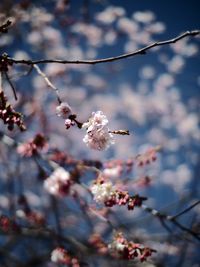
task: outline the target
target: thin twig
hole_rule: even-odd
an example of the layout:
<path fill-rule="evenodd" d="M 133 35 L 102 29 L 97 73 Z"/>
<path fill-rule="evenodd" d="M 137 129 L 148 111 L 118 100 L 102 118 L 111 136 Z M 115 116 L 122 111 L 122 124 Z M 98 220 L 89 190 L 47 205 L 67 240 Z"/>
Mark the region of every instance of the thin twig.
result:
<path fill-rule="evenodd" d="M 50 81 L 46 75 L 39 67 L 40 66 L 34 65 L 32 66 L 35 68 L 39 75 L 43 77 L 45 82 L 46 82 L 46 84 L 54 90 L 55 90 L 57 97 L 57 99 L 60 105 L 62 102 L 59 96 L 59 92 L 58 88 L 53 85 Z"/>
<path fill-rule="evenodd" d="M 4 72 L 6 79 L 8 82 L 13 92 L 14 97 L 16 101 L 18 100 L 17 96 L 16 91 L 11 81 L 9 76 L 8 76 L 7 72 Z"/>
<path fill-rule="evenodd" d="M 181 212 L 171 218 L 175 219 L 180 216 L 184 214 L 192 209 L 199 204 L 200 204 L 200 200 L 196 202 Z"/>
<path fill-rule="evenodd" d="M 146 54 L 147 51 L 155 47 L 171 44 L 175 43 L 180 40 L 188 36 L 195 36 L 200 34 L 200 30 L 194 30 L 192 31 L 187 31 L 184 33 L 174 38 L 163 41 L 155 42 L 149 45 L 130 53 L 122 54 L 118 56 L 110 57 L 101 59 L 91 60 L 61 60 L 51 59 L 31 60 L 17 60 L 13 58 L 7 58 L 12 62 L 18 64 L 25 64 L 29 65 L 38 64 L 55 63 L 66 64 L 91 64 L 91 65 L 108 62 L 111 62 L 131 57 L 138 55 L 142 55 Z"/>

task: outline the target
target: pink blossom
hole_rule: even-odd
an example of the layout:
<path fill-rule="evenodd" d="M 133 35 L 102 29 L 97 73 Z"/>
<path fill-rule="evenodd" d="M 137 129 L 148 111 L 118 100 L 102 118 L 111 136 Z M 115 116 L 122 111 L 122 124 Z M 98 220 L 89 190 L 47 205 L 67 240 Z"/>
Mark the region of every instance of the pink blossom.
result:
<path fill-rule="evenodd" d="M 56 108 L 56 112 L 58 117 L 62 117 L 63 119 L 67 119 L 68 117 L 71 113 L 71 107 L 67 104 L 69 103 L 64 102 L 62 103 L 58 106 Z"/>
<path fill-rule="evenodd" d="M 90 118 L 88 122 L 84 123 L 82 127 L 87 129 L 87 132 L 83 140 L 90 148 L 97 150 L 104 150 L 108 148 L 111 144 L 114 144 L 114 141 L 112 133 L 110 133 L 108 126 L 107 128 L 108 121 L 107 117 L 104 115 L 102 111 L 92 112 L 92 117 Z"/>

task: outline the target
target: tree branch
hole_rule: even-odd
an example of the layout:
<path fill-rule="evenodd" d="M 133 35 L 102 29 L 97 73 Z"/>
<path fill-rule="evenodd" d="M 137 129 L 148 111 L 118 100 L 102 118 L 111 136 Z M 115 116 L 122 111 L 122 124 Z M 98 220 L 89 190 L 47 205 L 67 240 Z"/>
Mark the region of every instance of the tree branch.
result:
<path fill-rule="evenodd" d="M 200 204 L 200 200 L 196 202 L 181 212 L 176 215 L 175 215 L 171 218 L 175 219 L 180 216 L 186 213 L 192 209 L 199 204 Z"/>
<path fill-rule="evenodd" d="M 163 41 L 155 42 L 149 45 L 130 53 L 124 54 L 122 54 L 118 56 L 100 59 L 92 60 L 63 60 L 49 59 L 33 60 L 35 61 L 29 60 L 17 60 L 9 57 L 8 59 L 12 62 L 16 64 L 24 64 L 28 65 L 39 64 L 53 63 L 68 64 L 88 64 L 92 65 L 102 63 L 111 62 L 131 57 L 138 55 L 142 55 L 146 54 L 147 51 L 155 47 L 176 43 L 178 41 L 188 36 L 195 36 L 200 34 L 200 30 L 195 30 L 191 31 L 187 31 L 184 33 L 174 38 Z"/>
<path fill-rule="evenodd" d="M 175 225 L 180 229 L 183 231 L 184 231 L 191 235 L 196 239 L 199 241 L 200 241 L 200 237 L 199 237 L 198 233 L 195 232 L 189 228 L 188 228 L 184 226 L 176 220 L 176 216 L 171 216 L 163 214 L 158 211 L 143 204 L 140 206 L 146 211 L 152 214 L 153 216 L 158 218 L 162 225 L 163 225 L 164 220 L 169 221 Z M 188 207 L 187 211 L 184 211 L 184 213 L 190 210 Z M 165 227 L 166 229 L 166 224 Z M 183 212 L 182 213 L 183 215 Z"/>

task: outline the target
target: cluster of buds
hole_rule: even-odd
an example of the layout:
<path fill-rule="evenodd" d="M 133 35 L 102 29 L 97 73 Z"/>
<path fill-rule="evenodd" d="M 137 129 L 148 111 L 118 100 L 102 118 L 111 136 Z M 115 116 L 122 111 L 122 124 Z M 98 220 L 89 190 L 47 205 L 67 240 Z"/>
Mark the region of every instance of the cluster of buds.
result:
<path fill-rule="evenodd" d="M 136 207 L 138 207 L 142 205 L 143 201 L 148 200 L 146 199 L 148 198 L 137 195 L 130 196 L 128 192 L 126 191 L 122 191 L 115 188 L 110 181 L 106 182 L 103 177 L 99 177 L 93 184 L 90 188 L 91 192 L 94 196 L 94 200 L 99 203 L 104 203 L 105 206 L 110 207 L 117 205 L 120 206 L 127 206 L 128 210 L 132 210 Z"/>
<path fill-rule="evenodd" d="M 117 170 L 121 172 L 118 174 L 126 173 L 126 174 L 131 172 L 133 168 L 134 164 L 134 159 L 132 158 L 126 160 L 124 160 L 126 161 L 118 159 L 116 160 L 110 160 L 104 163 L 104 168 L 107 170 L 104 172 L 111 173 L 117 171 Z M 112 177 L 112 176 L 113 175 L 109 176 Z"/>
<path fill-rule="evenodd" d="M 146 151 L 145 153 L 137 155 L 136 158 L 136 162 L 138 167 L 139 166 L 141 167 L 149 164 L 155 161 L 156 161 L 157 157 L 157 151 L 158 153 L 161 149 L 161 147 L 159 146 L 157 147 L 151 148 Z"/>
<path fill-rule="evenodd" d="M 129 241 L 125 238 L 121 232 L 117 233 L 116 233 L 114 237 L 112 242 L 108 245 L 108 248 L 113 256 L 119 258 L 129 260 L 131 260 L 135 258 L 139 258 L 141 262 L 146 261 L 148 257 L 150 257 L 154 251 L 155 252 L 157 251 L 155 250 L 144 246 L 138 243 L 134 243 L 133 241 Z"/>
<path fill-rule="evenodd" d="M 51 254 L 51 261 L 57 263 L 57 264 L 61 264 L 65 265 L 69 267 L 80 267 L 80 264 L 77 258 L 70 255 L 68 251 L 61 247 L 58 247 L 54 249 Z"/>
<path fill-rule="evenodd" d="M 3 91 L 0 91 L 0 119 L 2 119 L 4 123 L 4 124 L 8 125 L 7 128 L 12 131 L 14 128 L 15 123 L 19 128 L 22 131 L 26 130 L 26 128 L 23 122 L 22 118 L 22 114 L 18 112 L 16 112 L 13 108 L 7 101 L 7 100 L 6 96 L 5 96 Z"/>
<path fill-rule="evenodd" d="M 82 128 L 82 123 L 78 122 L 76 118 L 77 117 L 74 113 L 73 115 L 72 112 L 71 108 L 67 102 L 64 102 L 60 103 L 60 105 L 56 107 L 56 112 L 57 116 L 62 118 L 65 119 L 65 123 L 66 129 L 68 129 L 72 126 L 76 125 L 80 128 Z"/>
<path fill-rule="evenodd" d="M 18 153 L 23 156 L 32 157 L 30 156 L 35 155 L 39 152 L 37 151 L 46 150 L 47 150 L 48 146 L 46 139 L 43 134 L 38 133 L 32 140 L 31 140 L 25 143 L 20 144 L 17 148 Z"/>
<path fill-rule="evenodd" d="M 14 63 L 7 57 L 9 56 L 5 53 L 3 53 L 0 57 L 0 72 L 6 72 L 8 71 L 8 67 L 12 65 Z"/>
<path fill-rule="evenodd" d="M 67 195 L 69 192 L 71 186 L 74 182 L 69 172 L 67 172 L 64 168 L 60 167 L 58 167 L 44 182 L 44 187 L 49 193 L 53 195 L 62 197 Z"/>
<path fill-rule="evenodd" d="M 157 146 L 147 150 L 147 151 L 142 154 L 138 154 L 137 156 L 127 159 L 126 161 L 122 160 L 114 160 L 108 161 L 104 163 L 104 168 L 105 168 L 104 172 L 107 177 L 116 177 L 123 173 L 130 173 L 132 170 L 134 165 L 141 167 L 149 164 L 157 160 L 157 153 L 161 150 L 161 146 Z"/>
<path fill-rule="evenodd" d="M 20 231 L 20 228 L 18 224 L 14 221 L 10 219 L 6 216 L 4 215 L 0 215 L 0 230 L 7 233 L 8 232 L 10 233 L 11 232 L 15 233 Z"/>

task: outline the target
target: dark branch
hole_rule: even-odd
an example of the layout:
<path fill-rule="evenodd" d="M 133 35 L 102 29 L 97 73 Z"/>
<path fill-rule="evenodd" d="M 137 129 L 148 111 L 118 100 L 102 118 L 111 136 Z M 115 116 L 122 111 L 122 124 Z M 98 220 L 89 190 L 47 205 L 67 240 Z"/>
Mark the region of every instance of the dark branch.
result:
<path fill-rule="evenodd" d="M 0 26 L 0 33 L 7 33 L 8 29 L 8 27 L 13 23 L 9 20 L 7 20 L 4 24 Z"/>
<path fill-rule="evenodd" d="M 178 222 L 174 216 L 169 216 L 162 213 L 158 211 L 143 204 L 140 206 L 146 211 L 150 213 L 154 216 L 158 218 L 162 225 L 164 221 L 168 221 L 172 223 L 177 226 L 177 227 L 183 231 L 184 231 L 193 236 L 193 237 L 199 241 L 200 241 L 200 237 L 199 237 L 198 233 L 195 232 L 189 228 L 188 228 L 184 226 L 180 223 Z M 165 227 L 166 229 L 166 225 L 165 223 Z M 168 230 L 169 232 L 169 227 Z"/>
<path fill-rule="evenodd" d="M 200 204 L 200 200 L 196 202 L 181 212 L 171 218 L 174 219 L 175 219 L 180 216 L 186 213 L 192 209 L 199 204 Z"/>
<path fill-rule="evenodd" d="M 174 38 L 163 41 L 157 42 L 155 42 L 143 48 L 139 49 L 134 52 L 120 55 L 115 57 L 111 57 L 102 59 L 90 60 L 62 60 L 48 59 L 34 60 L 36 61 L 28 60 L 18 60 L 11 58 L 9 58 L 10 61 L 17 64 L 25 64 L 29 65 L 38 64 L 55 63 L 66 64 L 88 64 L 92 65 L 102 63 L 115 61 L 131 57 L 138 55 L 143 55 L 147 53 L 145 52 L 155 47 L 161 46 L 174 43 L 188 36 L 195 36 L 200 34 L 200 30 L 194 30 L 192 31 L 187 31 L 184 33 Z"/>

